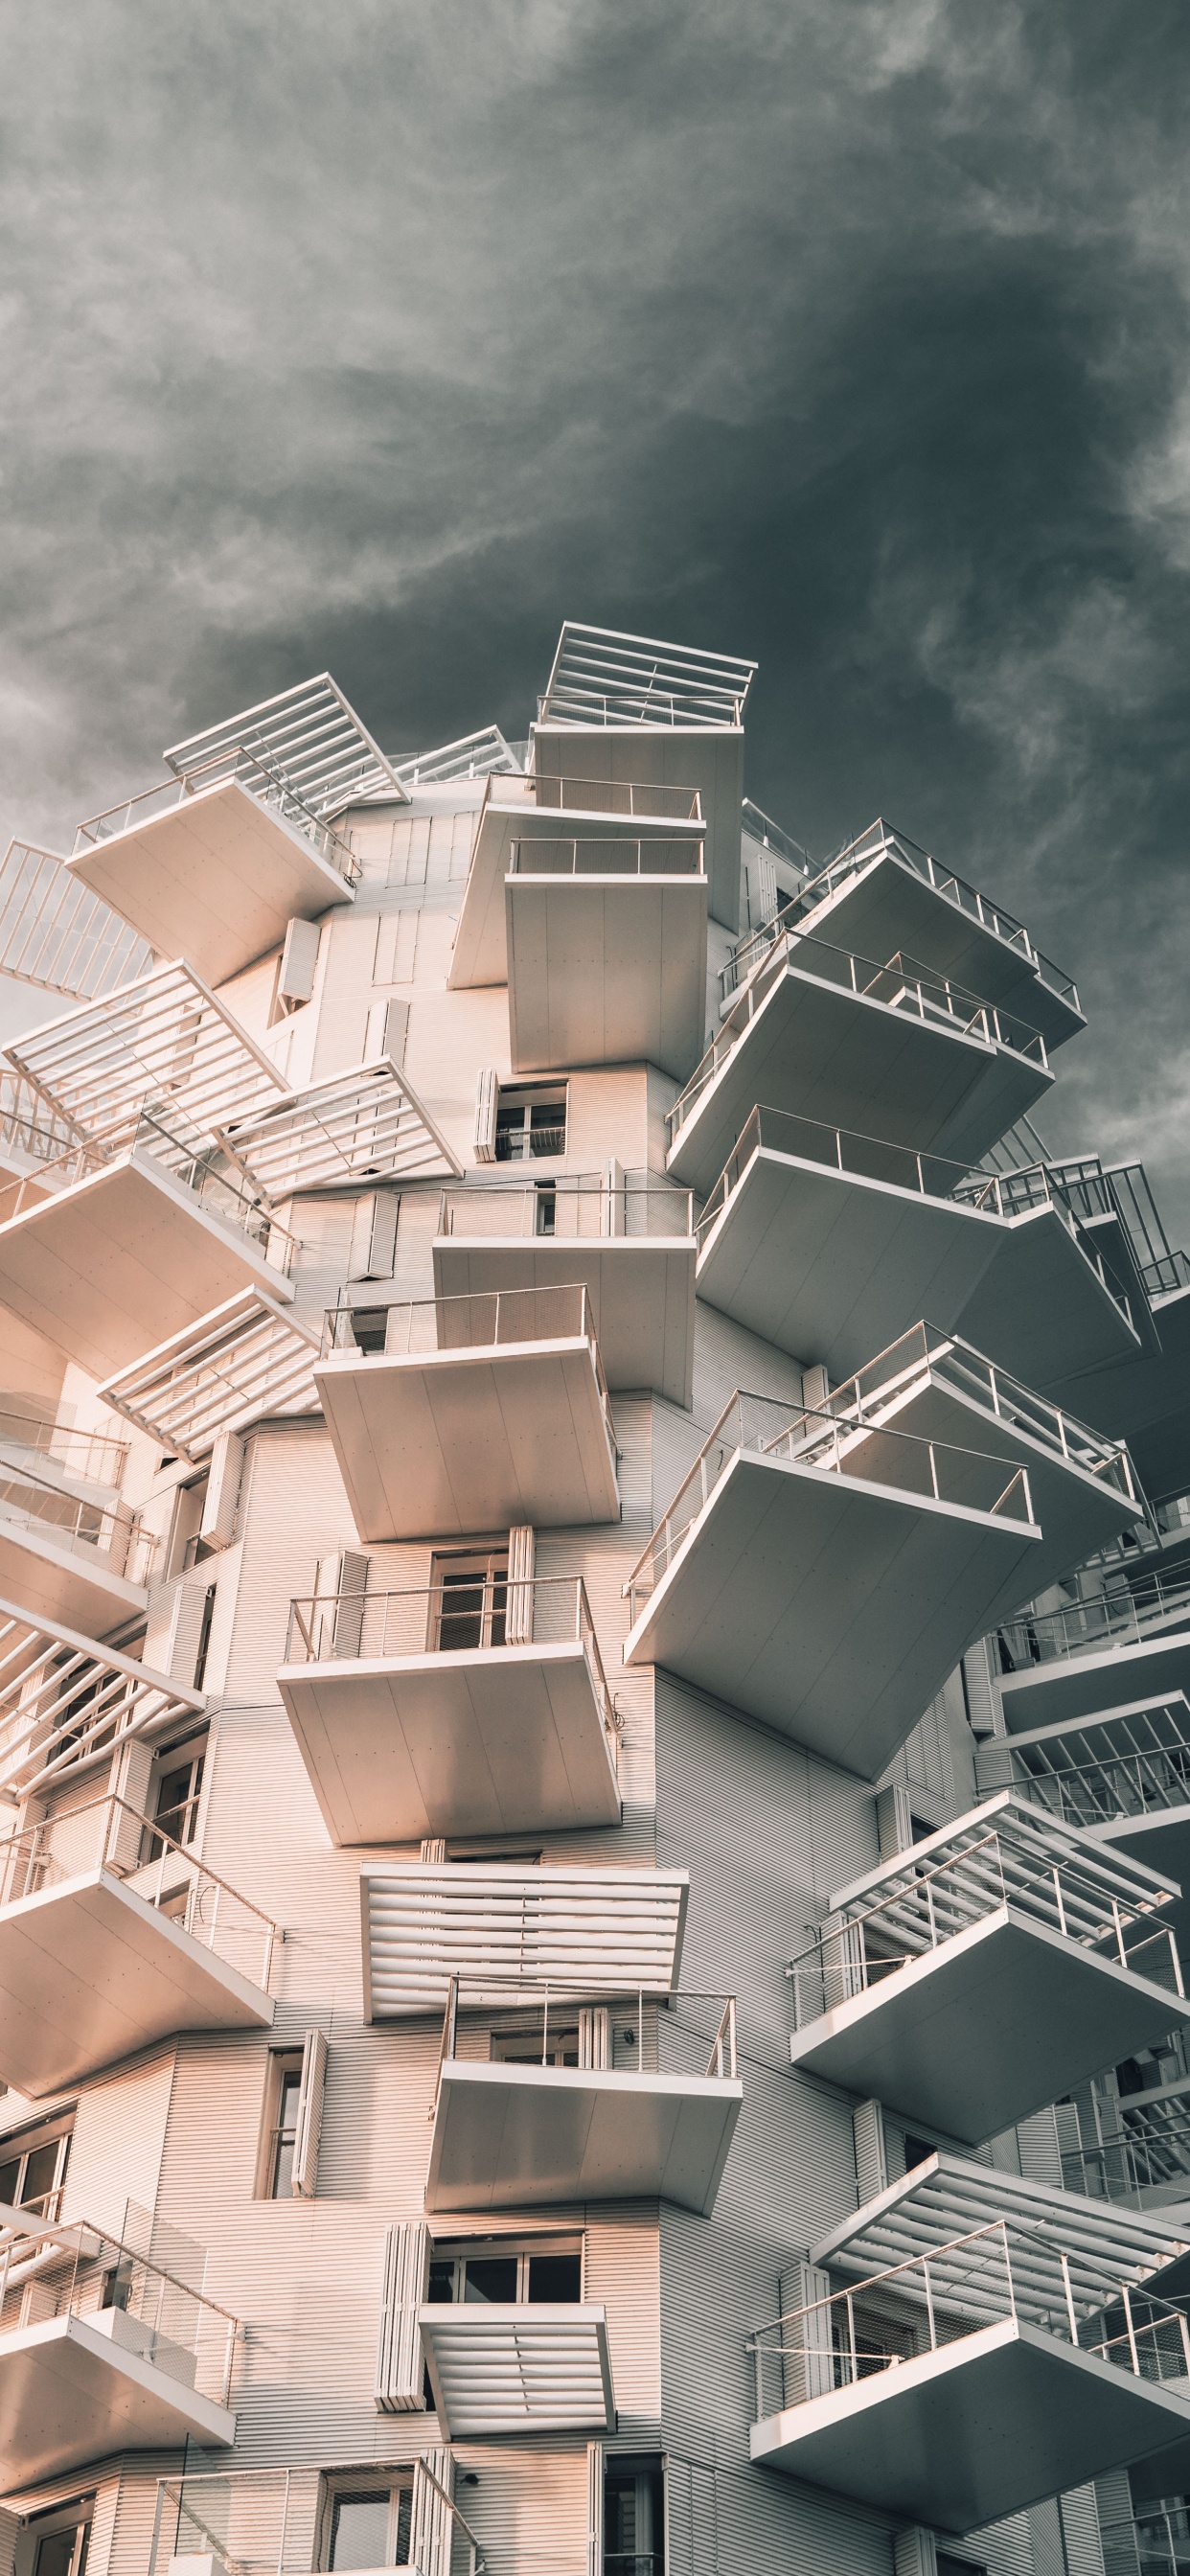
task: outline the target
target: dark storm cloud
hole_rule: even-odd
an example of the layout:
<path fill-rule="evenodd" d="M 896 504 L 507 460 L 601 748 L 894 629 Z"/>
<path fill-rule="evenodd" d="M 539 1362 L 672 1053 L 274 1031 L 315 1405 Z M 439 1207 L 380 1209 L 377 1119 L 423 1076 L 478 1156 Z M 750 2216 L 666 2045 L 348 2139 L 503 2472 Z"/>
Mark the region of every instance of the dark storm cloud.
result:
<path fill-rule="evenodd" d="M 6 820 L 61 847 L 78 816 L 153 778 L 163 742 L 328 664 L 386 744 L 413 749 L 493 717 L 522 732 L 563 613 L 755 653 L 762 666 L 748 726 L 750 791 L 819 854 L 880 810 L 1026 916 L 1040 944 L 1077 974 L 1092 1018 L 1046 1126 L 1060 1143 L 1146 1153 L 1188 1229 L 1187 639 L 1190 628 L 1190 364 L 1185 119 L 1190 30 L 1181 8 L 897 0 L 566 0 L 441 0 L 434 6 L 44 4 L 7 17 L 2 107 L 4 517 L 0 681 Z"/>

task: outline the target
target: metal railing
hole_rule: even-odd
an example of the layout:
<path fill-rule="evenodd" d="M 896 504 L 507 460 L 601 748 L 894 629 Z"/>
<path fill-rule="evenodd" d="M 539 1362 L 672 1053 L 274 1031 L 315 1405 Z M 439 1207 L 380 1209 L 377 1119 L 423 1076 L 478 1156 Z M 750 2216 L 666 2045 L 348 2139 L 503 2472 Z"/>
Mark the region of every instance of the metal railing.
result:
<path fill-rule="evenodd" d="M 804 880 L 816 873 L 809 852 L 747 796 L 741 802 L 741 820 L 743 832 L 761 847 L 770 849 L 797 869 Z"/>
<path fill-rule="evenodd" d="M 964 1340 L 921 1321 L 825 1397 L 822 1411 L 854 1425 L 883 1426 L 889 1406 L 902 1402 L 930 1383 L 966 1400 L 973 1398 L 982 1410 L 1046 1448 L 1051 1455 L 1100 1479 L 1130 1501 L 1144 1504 L 1134 1482 L 1126 1444 L 1107 1438 L 1009 1375 Z"/>
<path fill-rule="evenodd" d="M 0 2210 L 0 2337 L 41 2318 L 84 2317 L 108 2334 L 113 2345 L 226 2408 L 229 2404 L 235 2352 L 243 2331 L 239 2321 L 222 2307 L 116 2237 L 84 2220 L 68 2224 L 28 2220 L 24 2212 Z"/>
<path fill-rule="evenodd" d="M 623 838 L 526 838 L 510 843 L 508 868 L 511 875 L 557 877 L 705 877 L 704 844 L 697 840 L 641 839 Z"/>
<path fill-rule="evenodd" d="M 115 1490 L 121 1485 L 130 1445 L 121 1439 L 64 1425 L 52 1416 L 38 1417 L 0 1408 L 0 1447 L 29 1451 L 33 1455 L 53 1461 L 77 1480 Z"/>
<path fill-rule="evenodd" d="M 1181 1249 L 1139 1265 L 1141 1278 L 1150 1297 L 1175 1291 L 1190 1284 L 1190 1257 Z"/>
<path fill-rule="evenodd" d="M 288 1273 L 296 1247 L 295 1238 L 279 1223 L 258 1184 L 208 1140 L 189 1138 L 148 1111 L 142 1111 L 131 1134 L 122 1128 L 109 1139 L 96 1137 L 74 1145 L 33 1174 L 0 1188 L 0 1225 L 10 1222 L 109 1168 L 122 1155 L 140 1150 L 164 1168 L 213 1214 L 248 1237 L 274 1266 Z"/>
<path fill-rule="evenodd" d="M 108 1795 L 23 1828 L 0 1845 L 0 1906 L 12 1904 L 99 1869 L 116 1877 L 146 1903 L 167 1913 L 180 1930 L 268 1991 L 275 1948 L 283 1936 L 272 1919 L 199 1860 L 191 1848 L 175 1839 L 163 1825 L 120 1798 Z"/>
<path fill-rule="evenodd" d="M 1190 1623 L 1190 1576 L 1164 1578 L 1148 1571 L 1127 1588 L 1123 1586 L 1055 1611 L 1001 1621 L 995 1633 L 1004 1672 L 1065 1658 L 1082 1650 L 1135 1643 L 1158 1631 Z"/>
<path fill-rule="evenodd" d="M 166 2576 L 171 2559 L 213 2556 L 215 2567 L 232 2576 L 307 2576 L 320 2559 L 319 2541 L 327 2500 L 328 2475 L 322 2465 L 300 2464 L 271 2469 L 193 2470 L 160 2480 L 146 2576 Z M 440 2501 L 467 2543 L 466 2566 L 458 2554 L 448 2558 L 459 2576 L 487 2576 L 488 2562 L 471 2526 L 423 2456 L 385 2464 L 393 2475 L 423 2482 Z M 525 2553 L 518 2547 L 516 2554 L 518 2576 Z M 555 2554 L 547 2562 L 553 2572 L 560 2567 Z M 506 2576 L 503 2556 L 498 2562 L 499 2576 Z M 419 2576 L 415 2562 L 405 2576 Z"/>
<path fill-rule="evenodd" d="M 1173 2185 L 1184 2189 L 1190 2199 L 1190 2119 L 1177 2119 L 1159 2129 L 1149 2126 L 1139 2114 L 1137 2124 L 1106 2138 L 1061 2153 L 1063 2187 L 1096 2198 L 1140 2206 L 1142 2194 Z"/>
<path fill-rule="evenodd" d="M 295 827 L 350 886 L 357 882 L 361 866 L 348 842 L 312 809 L 281 770 L 261 752 L 237 744 L 223 746 L 182 774 L 138 794 L 80 824 L 75 835 L 75 854 L 189 802 L 196 795 L 232 783 L 243 787 L 258 803 Z"/>
<path fill-rule="evenodd" d="M 971 1038 L 991 1050 L 1004 1048 L 1048 1072 L 1048 1058 L 1043 1037 L 1026 1024 L 898 952 L 883 962 L 865 958 L 804 932 L 783 931 L 768 944 L 667 1118 L 672 1143 L 709 1085 L 713 1082 L 775 985 L 787 971 L 795 971 L 959 1037 Z"/>
<path fill-rule="evenodd" d="M 541 2069 L 548 2073 L 556 2066 L 550 2050 L 558 2044 L 560 2012 L 573 2030 L 575 2013 L 590 2008 L 611 2013 L 628 2008 L 636 2013 L 636 2043 L 632 2072 L 658 2071 L 655 2060 L 651 2069 L 645 2067 L 646 2002 L 675 2019 L 677 2028 L 691 2029 L 681 2021 L 679 2007 L 701 2003 L 722 2006 L 702 2079 L 738 2081 L 737 2016 L 735 1995 L 673 1987 L 662 1999 L 648 1986 L 615 1990 L 584 1985 L 487 1974 L 476 1984 L 473 2003 L 468 2006 L 468 1982 L 455 1972 L 447 1984 L 434 2095 L 427 2118 L 433 2123 L 437 2115 L 443 2071 L 457 2056 L 459 2014 L 468 2009 L 490 2015 L 501 2010 L 500 1986 L 508 1984 L 508 2011 L 515 2011 L 519 2031 L 526 2013 L 541 2014 Z M 596 2073 L 616 2072 L 610 2065 L 583 2059 L 580 2023 L 579 2052 L 581 2070 Z M 555 2040 L 551 2043 L 551 2015 Z"/>
<path fill-rule="evenodd" d="M 622 1588 L 636 1620 L 638 1598 L 648 1596 L 659 1583 L 732 1460 L 742 1452 L 881 1485 L 902 1494 L 948 1502 L 1032 1527 L 1033 1511 L 1027 1472 L 1009 1457 L 967 1449 L 887 1426 L 841 1421 L 825 1410 L 736 1390 Z"/>
<path fill-rule="evenodd" d="M 1072 1849 L 1038 1824 L 1030 1811 L 1005 1798 L 986 1824 L 978 1814 L 920 1858 L 883 1874 L 872 1894 L 860 1893 L 828 1920 L 788 1965 L 795 2028 L 802 2029 L 852 1998 L 896 1977 L 902 1970 L 1003 1908 L 1182 1996 L 1184 1991 L 1177 1942 L 1171 1926 L 1153 1922 L 1158 1898 L 1106 1846 L 1101 1856 Z"/>
<path fill-rule="evenodd" d="M 40 1477 L 29 1469 L 12 1467 L 0 1460 L 0 1528 L 21 1528 L 53 1535 L 55 1540 L 73 1550 L 90 1553 L 103 1560 L 105 1570 L 141 1588 L 151 1582 L 161 1547 L 160 1537 L 145 1528 L 141 1516 L 124 1505 L 101 1505 L 81 1498 Z"/>
<path fill-rule="evenodd" d="M 1141 2509 L 1133 2518 L 1100 2523 L 1099 2530 L 1105 2576 L 1190 2576 L 1190 2516 L 1183 2505 L 1174 2503 Z"/>
<path fill-rule="evenodd" d="M 56 1112 L 43 1093 L 23 1074 L 11 1069 L 0 1068 L 0 1144 L 16 1150 L 38 1163 L 56 1160 L 72 1142 L 74 1132 L 70 1121 Z"/>
<path fill-rule="evenodd" d="M 500 1577 L 391 1592 L 347 1592 L 294 1599 L 291 1603 L 285 1662 L 369 1661 L 571 1642 L 580 1644 L 604 1728 L 614 1753 L 619 1731 L 583 1581 L 578 1575 Z"/>
<path fill-rule="evenodd" d="M 879 821 L 834 857 L 781 906 L 773 922 L 737 948 L 720 978 L 724 996 L 739 987 L 770 940 L 803 920 L 883 856 L 891 858 L 928 885 L 965 916 L 1022 956 L 1046 986 L 1081 1016 L 1077 985 L 1035 947 L 1024 925 L 951 870 L 940 867 L 930 855 L 899 832 Z"/>
<path fill-rule="evenodd" d="M 925 2354 L 959 2344 L 998 2322 L 1026 2322 L 1085 2354 L 1158 2385 L 1190 2380 L 1190 2329 L 1182 2312 L 1142 2289 L 1104 2283 L 1096 2296 L 1077 2275 L 1077 2257 L 1001 2219 L 783 2315 L 759 2330 L 747 2347 L 754 2358 L 757 2422 L 835 2389 L 850 2388 Z"/>
<path fill-rule="evenodd" d="M 616 1448 L 611 1407 L 593 1322 L 588 1291 L 582 1283 L 552 1287 L 483 1292 L 374 1307 L 361 1303 L 326 1310 L 324 1354 L 347 1352 L 358 1358 L 428 1355 L 435 1352 L 520 1345 L 564 1339 L 586 1340 L 590 1351 L 609 1443 Z"/>
<path fill-rule="evenodd" d="M 496 1239 L 573 1240 L 664 1239 L 689 1241 L 694 1234 L 693 1193 L 674 1187 L 637 1181 L 632 1174 L 611 1180 L 597 1175 L 563 1175 L 535 1185 L 516 1183 L 446 1187 L 440 1198 L 438 1235 L 473 1240 Z"/>
<path fill-rule="evenodd" d="M 1012 1786 L 1017 1793 L 1074 1829 L 1084 1830 L 1128 1815 L 1143 1816 L 1190 1805 L 1190 1745 L 1160 1753 L 1139 1753 L 1036 1772 L 1027 1768 L 1025 1755 L 1014 1757 Z M 1009 1739 L 1002 1749 L 1011 1756 L 1012 1746 Z"/>
<path fill-rule="evenodd" d="M 634 818 L 700 822 L 703 818 L 698 790 L 660 783 L 547 776 L 530 771 L 527 782 L 533 803 L 540 809 L 614 814 Z"/>

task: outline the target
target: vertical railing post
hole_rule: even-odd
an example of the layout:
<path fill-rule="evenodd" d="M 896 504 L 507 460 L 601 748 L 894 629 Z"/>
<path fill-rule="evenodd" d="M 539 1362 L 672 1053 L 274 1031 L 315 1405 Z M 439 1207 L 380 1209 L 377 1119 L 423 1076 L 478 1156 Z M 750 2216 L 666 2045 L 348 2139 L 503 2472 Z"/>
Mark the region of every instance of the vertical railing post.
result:
<path fill-rule="evenodd" d="M 848 2341 L 850 2372 L 850 2383 L 854 2385 L 858 2384 L 858 2358 L 855 2329 L 854 2306 L 852 2294 L 849 2290 L 846 2294 L 846 2306 L 848 2325 Z M 828 2326 L 829 2324 L 829 2301 L 828 2304 Z"/>
<path fill-rule="evenodd" d="M 928 2256 L 923 2259 L 923 2278 L 931 2351 L 937 2350 L 937 2339 L 936 2322 L 933 2302 L 929 2260 Z"/>
<path fill-rule="evenodd" d="M 1078 2346 L 1078 2327 L 1073 2298 L 1068 2256 L 1064 2250 L 1060 2250 L 1060 2260 L 1071 2341 L 1073 2345 Z"/>
<path fill-rule="evenodd" d="M 1123 2303 L 1133 2374 L 1140 2377 L 1140 2367 L 1129 2288 L 1125 2283 L 1122 2287 Z"/>

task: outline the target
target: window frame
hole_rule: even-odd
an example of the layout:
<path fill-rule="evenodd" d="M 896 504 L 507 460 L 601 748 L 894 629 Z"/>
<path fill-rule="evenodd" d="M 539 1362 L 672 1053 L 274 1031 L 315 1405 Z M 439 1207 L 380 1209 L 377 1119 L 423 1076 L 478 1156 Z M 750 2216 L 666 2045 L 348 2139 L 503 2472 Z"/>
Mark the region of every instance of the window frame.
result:
<path fill-rule="evenodd" d="M 651 2561 L 649 2576 L 664 2576 L 669 2562 L 669 2492 L 666 2454 L 662 2452 L 617 2454 L 604 2449 L 602 2466 L 602 2525 L 600 2555 L 601 2576 L 634 2576 L 642 2561 Z M 608 2546 L 608 2489 L 616 2482 L 625 2483 L 631 2475 L 639 2485 L 642 2480 L 656 2481 L 660 2491 L 660 2533 L 654 2532 L 649 2549 L 615 2553 Z"/>
<path fill-rule="evenodd" d="M 477 1650 L 475 1645 L 464 1647 L 442 1635 L 444 1607 L 450 1587 L 469 1587 L 477 1597 L 478 1647 L 503 1646 L 507 1607 L 509 1547 L 507 1541 L 485 1548 L 434 1551 L 431 1558 L 427 1651 L 445 1653 Z M 459 1611 L 458 1618 L 470 1615 Z"/>
<path fill-rule="evenodd" d="M 318 2512 L 316 2564 L 320 2571 L 332 2571 L 336 2505 L 341 2501 L 387 2496 L 389 2517 L 384 2568 L 410 2567 L 410 2558 L 398 2559 L 392 2554 L 400 2540 L 401 2498 L 409 2497 L 408 2548 L 412 2548 L 413 2463 L 370 2471 L 367 2467 L 323 2472 L 322 2491 Z M 340 2576 L 350 2576 L 350 2571 L 340 2571 Z"/>
<path fill-rule="evenodd" d="M 70 2576 L 84 2576 L 96 2496 L 91 2492 L 73 2497 L 69 2502 L 35 2514 L 16 2532 L 13 2559 L 14 2576 L 35 2576 L 41 2542 L 62 2532 L 73 2532 L 76 2540 L 71 2560 Z"/>
<path fill-rule="evenodd" d="M 75 2109 L 15 2132 L 0 2141 L 0 2167 L 15 2162 L 19 2164 L 18 2197 L 10 2205 L 17 2208 L 34 2208 L 20 2197 L 25 2185 L 29 2157 L 53 2145 L 58 2147 L 54 2171 L 55 2177 L 47 2192 L 37 2195 L 38 2199 L 55 2205 L 33 2213 L 53 2223 L 59 2214 L 66 2183 L 75 2124 Z"/>
<path fill-rule="evenodd" d="M 306 2206 L 299 2195 L 294 2195 L 289 2187 L 277 2189 L 278 2158 L 285 2141 L 281 2121 L 287 2078 L 296 2077 L 298 2087 L 293 2128 L 296 2139 L 296 2113 L 300 2092 L 304 2050 L 300 2044 L 296 2048 L 289 2045 L 268 2050 L 256 2174 L 253 2198 L 277 2205 Z"/>
<path fill-rule="evenodd" d="M 553 2233 L 528 2233 L 522 2236 L 431 2239 L 427 2272 L 427 2294 L 430 2266 L 453 2263 L 455 2274 L 450 2301 L 426 2303 L 446 2305 L 481 2305 L 465 2299 L 465 2272 L 468 2261 L 516 2260 L 518 2265 L 517 2296 L 510 2304 L 529 2308 L 529 2262 L 538 2257 L 578 2258 L 579 2266 L 579 2298 L 572 2305 L 586 2304 L 586 2232 L 570 2230 Z"/>
<path fill-rule="evenodd" d="M 497 1087 L 493 1136 L 493 1162 L 521 1166 L 546 1160 L 561 1161 L 568 1151 L 569 1087 L 567 1081 L 545 1080 L 540 1082 L 500 1082 Z M 560 1114 L 545 1132 L 552 1134 L 560 1130 L 561 1142 L 534 1152 L 532 1114 L 539 1109 L 558 1109 Z M 501 1151 L 501 1140 L 520 1133 L 525 1139 L 525 1148 L 519 1151 Z M 524 1112 L 519 1131 L 505 1114 L 517 1110 Z"/>

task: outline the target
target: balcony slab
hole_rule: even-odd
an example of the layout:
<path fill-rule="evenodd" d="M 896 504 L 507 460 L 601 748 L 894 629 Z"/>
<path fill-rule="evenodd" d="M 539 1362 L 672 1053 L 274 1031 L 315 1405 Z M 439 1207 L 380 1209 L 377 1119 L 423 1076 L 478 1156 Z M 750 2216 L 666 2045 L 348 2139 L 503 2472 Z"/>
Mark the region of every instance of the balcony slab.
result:
<path fill-rule="evenodd" d="M 556 2430 L 615 2431 L 616 2416 L 604 2309 L 596 2306 L 426 2304 L 419 2313 L 422 2344 L 439 2422 L 448 2437 Z"/>
<path fill-rule="evenodd" d="M 188 2439 L 225 2448 L 234 2442 L 236 2416 L 149 2358 L 142 2346 L 152 2337 L 119 2309 L 107 2309 L 85 2317 L 66 2315 L 0 2335 L 0 2492 L 24 2489 L 119 2453 L 183 2448 Z"/>
<path fill-rule="evenodd" d="M 790 2063 L 861 2096 L 882 2099 L 908 2118 L 976 2144 L 1063 2095 L 1104 2064 L 1114 2063 L 1178 2026 L 1190 2028 L 1190 2002 L 1004 1905 L 791 2035 Z"/>
<path fill-rule="evenodd" d="M 677 1131 L 665 1164 L 670 1176 L 705 1192 L 711 1189 L 751 1111 L 760 1103 L 852 1131 L 873 1134 L 970 1165 L 1051 1088 L 1053 1075 L 1031 1059 L 952 1026 L 830 982 L 811 971 L 809 949 L 805 966 L 788 965 L 777 975 L 725 1060 Z"/>
<path fill-rule="evenodd" d="M 689 789 L 700 798 L 711 917 L 734 932 L 739 928 L 744 735 L 741 727 L 630 724 L 584 727 L 547 721 L 533 726 L 531 759 L 535 773 L 544 778 L 577 777 Z"/>
<path fill-rule="evenodd" d="M 234 780 L 193 795 L 76 853 L 66 864 L 71 875 L 97 893 L 140 932 L 159 958 L 185 957 L 208 983 L 217 985 L 283 942 L 290 917 L 313 919 L 331 907 L 352 901 L 352 891 L 335 867 L 320 856 L 308 840 Z"/>
<path fill-rule="evenodd" d="M 541 876 L 526 873 L 505 880 L 511 1060 L 514 1073 L 647 1061 L 684 1083 L 702 1053 L 706 1018 L 707 882 L 703 876 Z"/>
<path fill-rule="evenodd" d="M 0 1302 L 95 1378 L 102 1380 L 248 1286 L 266 1290 L 275 1302 L 288 1303 L 294 1294 L 289 1282 L 237 1229 L 207 1214 L 196 1195 L 145 1154 L 132 1151 L 67 1189 L 52 1195 L 0 1227 Z"/>
<path fill-rule="evenodd" d="M 424 2205 L 430 2213 L 494 2211 L 655 2197 L 710 2215 L 742 2105 L 742 2085 L 735 2079 L 652 2072 L 595 2071 L 454 2060 L 443 2065 Z"/>
<path fill-rule="evenodd" d="M 1160 1352 L 1142 1353 L 1083 1375 L 1071 1375 L 1063 1396 L 1074 1411 L 1113 1437 L 1126 1439 L 1145 1488 L 1155 1502 L 1181 1491 L 1185 1481 L 1185 1462 L 1190 1433 L 1190 1291 L 1188 1287 L 1154 1299 L 1150 1315 L 1160 1341 Z"/>
<path fill-rule="evenodd" d="M 998 1007 L 1005 1008 L 1042 1034 L 1048 1048 L 1060 1045 L 1086 1027 L 1084 1015 L 1043 980 L 1022 948 L 1004 939 L 946 897 L 886 848 L 862 867 L 804 921 L 803 927 L 860 955 L 882 957 L 901 952 Z"/>
<path fill-rule="evenodd" d="M 184 2030 L 268 2028 L 275 2009 L 268 1996 L 110 1871 L 97 1868 L 0 1907 L 0 2074 L 15 2090 L 37 2101 L 167 2036 Z"/>
<path fill-rule="evenodd" d="M 148 1592 L 111 1571 L 99 1550 L 82 1545 L 71 1546 L 52 1524 L 29 1525 L 7 1517 L 0 1503 L 0 1593 L 40 1616 L 101 1638 L 129 1617 L 147 1608 Z"/>
<path fill-rule="evenodd" d="M 999 1601 L 1031 1599 L 1042 1534 L 1034 1525 L 791 1462 L 737 1451 L 637 1619 L 624 1646 L 624 1663 L 662 1665 L 866 1779 L 885 1769 L 971 1641 L 988 1629 Z"/>
<path fill-rule="evenodd" d="M 1142 1701 L 1162 1701 L 1190 1692 L 1190 1626 L 1171 1629 L 1130 1645 L 1040 1663 L 997 1679 L 1006 1730 L 1013 1735 L 1064 1723 Z"/>
<path fill-rule="evenodd" d="M 461 1232 L 436 1237 L 433 1247 L 435 1294 L 441 1296 L 549 1288 L 576 1283 L 584 1285 L 610 1391 L 654 1390 L 685 1410 L 692 1401 L 696 1247 L 693 1237 L 577 1237 L 469 1236 Z"/>
<path fill-rule="evenodd" d="M 402 1843 L 428 1838 L 564 1830 L 620 1823 L 621 1806 L 616 1771 L 581 1644 L 559 1643 L 430 1653 L 366 1661 L 329 1660 L 284 1666 L 277 1682 L 329 1834 L 336 1845 Z"/>
<path fill-rule="evenodd" d="M 444 1349 L 419 1354 L 365 1358 L 332 1355 L 314 1373 L 360 1538 L 370 1541 L 468 1534 L 518 1525 L 573 1526 L 620 1518 L 615 1454 L 607 1433 L 590 1342 L 578 1336 L 531 1343 Z"/>
<path fill-rule="evenodd" d="M 1169 2386 L 1123 2371 L 1024 2322 L 1008 2319 L 755 2424 L 750 2437 L 751 2459 L 880 2510 L 958 2534 L 982 2527 L 1146 2455 L 1190 2429 L 1190 2403 Z"/>

